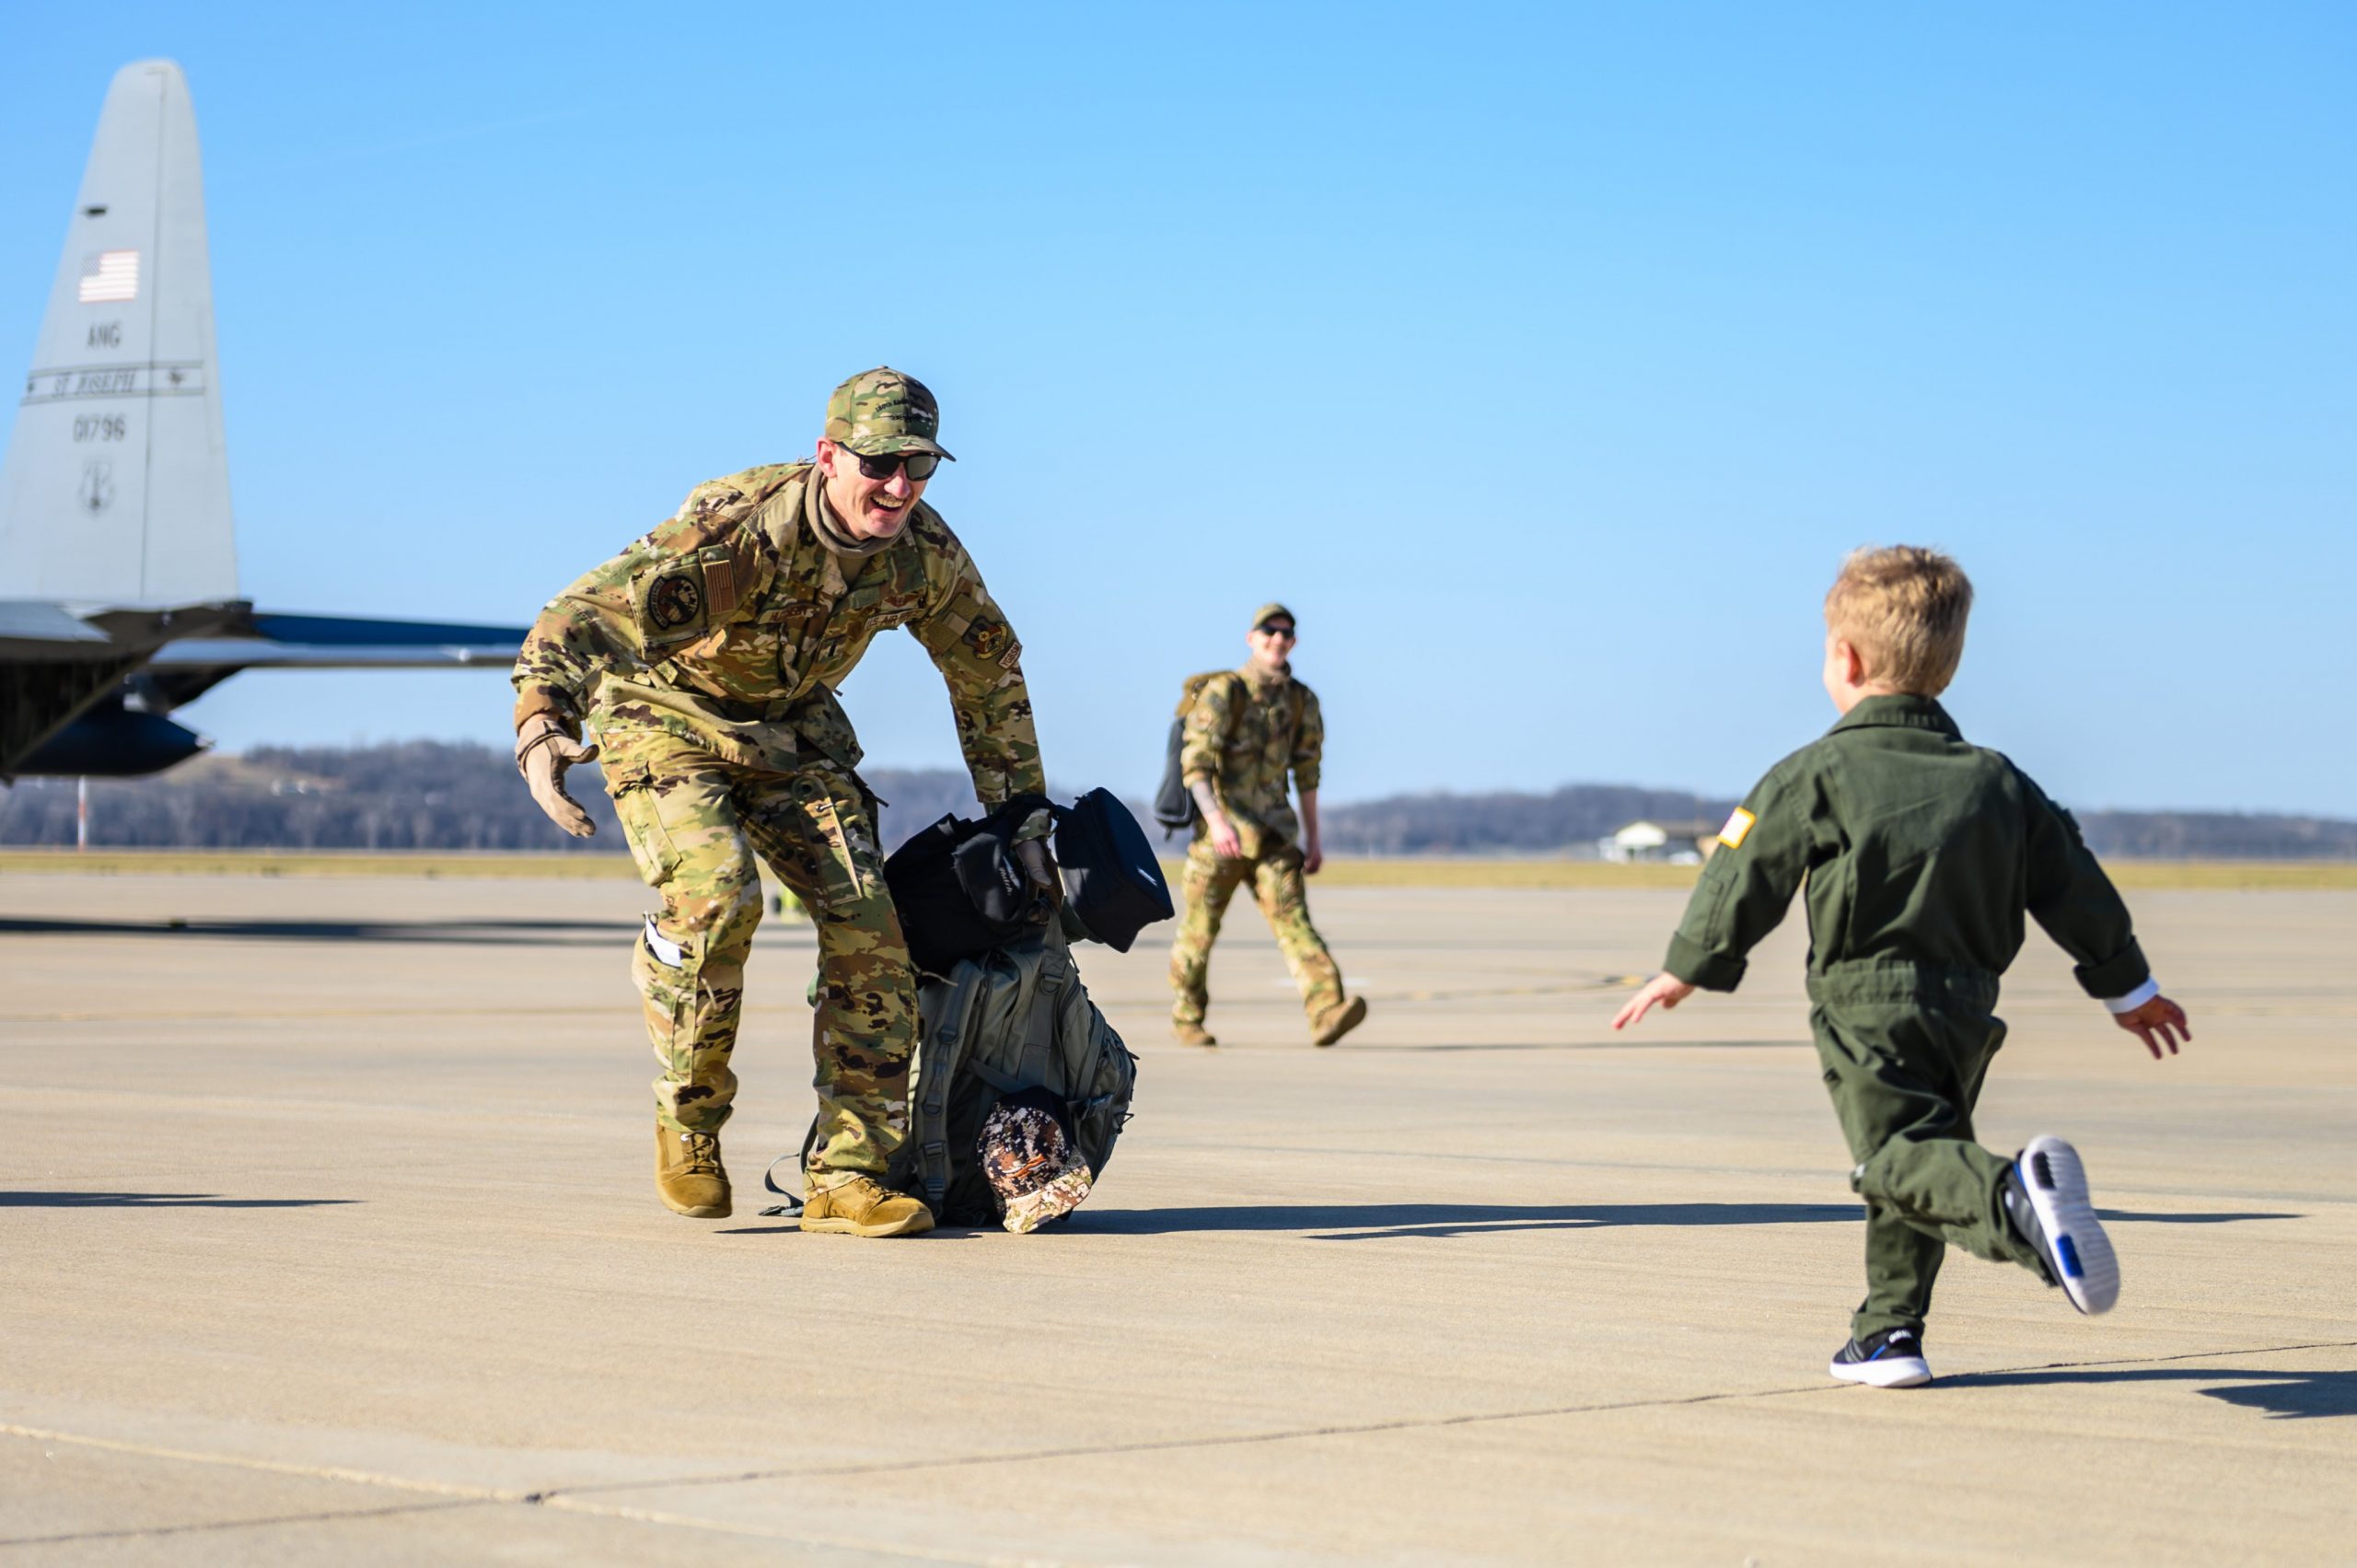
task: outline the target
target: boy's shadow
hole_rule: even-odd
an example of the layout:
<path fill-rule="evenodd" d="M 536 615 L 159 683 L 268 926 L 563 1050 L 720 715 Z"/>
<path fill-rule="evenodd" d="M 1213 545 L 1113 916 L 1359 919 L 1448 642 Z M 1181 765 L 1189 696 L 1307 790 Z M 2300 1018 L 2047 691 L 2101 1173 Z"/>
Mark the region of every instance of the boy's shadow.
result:
<path fill-rule="evenodd" d="M 1623 1204 L 1464 1204 L 1407 1203 L 1198 1206 L 1142 1210 L 1080 1209 L 1072 1215 L 1069 1229 L 1091 1234 L 1140 1236 L 1227 1232 L 1306 1232 L 1307 1239 L 1341 1241 L 1410 1237 L 1434 1238 L 1516 1231 L 1619 1226 L 1703 1226 L 1863 1222 L 1864 1209 L 1857 1203 L 1674 1202 Z M 2247 1212 L 2173 1214 L 2144 1214 L 2106 1210 L 2102 1217 L 2111 1223 L 2214 1224 L 2300 1217 L 2286 1214 Z"/>
<path fill-rule="evenodd" d="M 1864 1216 L 1858 1204 L 1726 1203 L 1583 1204 L 1463 1204 L 1402 1202 L 1399 1203 L 1208 1206 L 1135 1210 L 1078 1210 L 1070 1220 L 1071 1229 L 1099 1234 L 1145 1236 L 1182 1233 L 1301 1231 L 1315 1240 L 1353 1240 L 1406 1237 L 1444 1237 L 1512 1231 L 1636 1225 L 1678 1226 L 1857 1222 Z"/>
<path fill-rule="evenodd" d="M 2065 1369 L 1959 1375 L 1939 1378 L 1937 1387 L 1963 1388 L 2142 1382 L 2208 1382 L 2230 1379 L 2234 1386 L 2199 1388 L 2198 1393 L 2230 1404 L 2265 1411 L 2271 1420 L 2357 1416 L 2357 1371 L 2283 1371 L 2257 1368 L 2157 1368 Z"/>

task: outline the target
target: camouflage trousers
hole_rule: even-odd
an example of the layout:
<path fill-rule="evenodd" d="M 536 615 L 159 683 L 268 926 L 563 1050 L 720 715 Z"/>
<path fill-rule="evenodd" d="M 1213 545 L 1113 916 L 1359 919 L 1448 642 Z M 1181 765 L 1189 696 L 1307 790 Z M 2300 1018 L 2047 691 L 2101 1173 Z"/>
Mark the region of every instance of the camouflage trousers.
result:
<path fill-rule="evenodd" d="M 856 776 L 822 761 L 788 773 L 735 764 L 667 734 L 630 731 L 601 734 L 608 787 L 642 876 L 663 898 L 637 943 L 633 968 L 661 1074 L 653 1084 L 661 1123 L 686 1131 L 715 1132 L 729 1115 L 737 1083 L 729 1063 L 738 1030 L 745 965 L 763 907 L 757 855 L 809 911 L 819 941 L 819 970 L 813 1031 L 819 1113 L 808 1173 L 882 1173 L 909 1132 L 909 1069 L 917 1032 L 917 997 L 908 948 L 883 878 L 875 810 Z"/>
<path fill-rule="evenodd" d="M 1256 857 L 1222 858 L 1213 851 L 1206 838 L 1198 838 L 1189 850 L 1180 879 L 1185 906 L 1172 950 L 1169 973 L 1175 995 L 1174 1021 L 1201 1025 L 1209 1001 L 1207 979 L 1210 956 L 1234 893 L 1248 879 L 1311 1018 L 1332 1008 L 1343 999 L 1341 976 L 1326 945 L 1312 923 L 1306 909 L 1303 854 L 1294 845 L 1280 845 Z"/>

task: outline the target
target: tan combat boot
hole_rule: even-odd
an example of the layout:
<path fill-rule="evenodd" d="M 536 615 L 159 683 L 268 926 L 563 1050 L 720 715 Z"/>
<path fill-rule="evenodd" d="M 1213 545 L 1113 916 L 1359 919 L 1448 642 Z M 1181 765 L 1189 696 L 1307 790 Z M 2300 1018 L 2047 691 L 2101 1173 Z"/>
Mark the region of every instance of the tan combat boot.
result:
<path fill-rule="evenodd" d="M 1353 996 L 1324 1010 L 1311 1018 L 1312 1040 L 1318 1048 L 1330 1046 L 1364 1021 L 1368 1011 L 1364 998 Z"/>
<path fill-rule="evenodd" d="M 726 1218 L 732 1214 L 731 1188 L 721 1159 L 717 1137 L 713 1133 L 684 1132 L 668 1128 L 658 1121 L 656 1132 L 656 1186 L 661 1202 L 674 1212 L 695 1218 Z"/>
<path fill-rule="evenodd" d="M 935 1216 L 922 1201 L 889 1191 L 866 1175 L 857 1175 L 808 1194 L 798 1224 L 804 1231 L 881 1237 L 921 1235 L 935 1228 Z"/>
<path fill-rule="evenodd" d="M 1172 1037 L 1180 1044 L 1193 1047 L 1214 1048 L 1218 1042 L 1201 1023 L 1173 1019 Z"/>

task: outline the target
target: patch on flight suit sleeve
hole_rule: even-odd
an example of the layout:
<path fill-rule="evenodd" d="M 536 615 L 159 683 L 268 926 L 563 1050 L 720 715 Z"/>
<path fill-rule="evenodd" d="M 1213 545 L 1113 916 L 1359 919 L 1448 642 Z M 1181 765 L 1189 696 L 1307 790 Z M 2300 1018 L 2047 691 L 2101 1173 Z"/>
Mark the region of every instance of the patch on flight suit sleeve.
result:
<path fill-rule="evenodd" d="M 631 587 L 633 611 L 644 637 L 650 645 L 668 645 L 694 638 L 707 632 L 723 608 L 717 600 L 726 598 L 732 610 L 737 596 L 732 563 L 725 559 L 709 569 L 701 553 L 687 553 L 635 576 Z M 715 584 L 714 575 L 726 580 Z"/>
<path fill-rule="evenodd" d="M 649 620 L 658 631 L 668 632 L 694 623 L 702 611 L 702 593 L 699 585 L 687 573 L 674 572 L 661 575 L 649 586 L 646 600 Z"/>
<path fill-rule="evenodd" d="M 987 661 L 1000 659 L 1003 654 L 1008 651 L 1013 640 L 1011 630 L 1005 622 L 994 620 L 977 620 L 970 625 L 965 634 L 965 640 L 978 657 Z"/>
<path fill-rule="evenodd" d="M 708 547 L 698 553 L 703 566 L 703 584 L 705 598 L 714 621 L 726 621 L 736 612 L 739 598 L 737 563 L 726 547 Z"/>
<path fill-rule="evenodd" d="M 1720 842 L 1729 848 L 1739 848 L 1756 822 L 1754 814 L 1738 806 L 1734 811 L 1717 836 Z"/>

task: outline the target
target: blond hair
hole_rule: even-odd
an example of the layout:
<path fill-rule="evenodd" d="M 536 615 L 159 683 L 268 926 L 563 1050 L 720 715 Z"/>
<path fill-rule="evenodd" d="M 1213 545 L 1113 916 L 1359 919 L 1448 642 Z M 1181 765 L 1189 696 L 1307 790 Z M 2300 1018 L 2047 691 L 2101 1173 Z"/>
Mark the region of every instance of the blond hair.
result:
<path fill-rule="evenodd" d="M 1921 546 L 1864 547 L 1849 555 L 1824 602 L 1828 629 L 1847 640 L 1859 654 L 1867 677 L 1897 691 L 1934 698 L 1951 683 L 1962 656 L 1973 592 L 1968 577 L 1950 557 Z"/>

